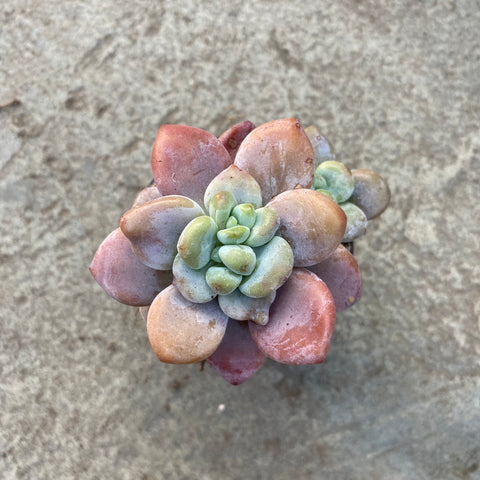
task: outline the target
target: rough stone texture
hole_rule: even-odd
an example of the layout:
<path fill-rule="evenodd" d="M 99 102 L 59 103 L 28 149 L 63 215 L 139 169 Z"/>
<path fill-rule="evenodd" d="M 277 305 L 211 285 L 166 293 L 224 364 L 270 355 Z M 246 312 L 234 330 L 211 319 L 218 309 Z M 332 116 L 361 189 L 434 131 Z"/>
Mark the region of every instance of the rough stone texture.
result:
<path fill-rule="evenodd" d="M 210 2 L 104 1 L 7 0 L 0 3 L 0 266 L 2 281 L 0 356 L 0 477 L 7 479 L 285 479 L 480 479 L 480 80 L 480 12 L 477 1 L 330 2 L 214 0 Z M 293 367 L 267 362 L 255 377 L 240 387 L 230 387 L 208 367 L 161 365 L 151 350 L 137 310 L 109 301 L 86 270 L 95 250 L 151 176 L 149 158 L 157 130 L 162 123 L 186 123 L 218 134 L 244 118 L 259 124 L 276 118 L 298 116 L 305 125 L 315 122 L 335 146 L 339 159 L 356 168 L 372 168 L 388 178 L 394 199 L 389 209 L 357 244 L 356 255 L 364 275 L 364 295 L 359 304 L 339 315 L 326 363 L 315 367 Z"/>

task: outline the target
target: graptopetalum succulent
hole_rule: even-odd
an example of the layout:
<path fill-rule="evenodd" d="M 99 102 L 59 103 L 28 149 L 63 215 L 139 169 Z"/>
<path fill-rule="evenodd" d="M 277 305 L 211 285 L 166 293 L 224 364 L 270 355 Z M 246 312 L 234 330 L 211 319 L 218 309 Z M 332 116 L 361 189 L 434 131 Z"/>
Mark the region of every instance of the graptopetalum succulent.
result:
<path fill-rule="evenodd" d="M 206 360 L 225 380 L 235 385 L 244 382 L 258 370 L 266 357 L 282 363 L 301 365 L 321 363 L 327 354 L 337 312 L 353 305 L 361 296 L 361 274 L 355 258 L 343 245 L 364 234 L 368 221 L 382 213 L 389 203 L 390 194 L 386 181 L 370 170 L 350 170 L 336 160 L 332 148 L 316 127 L 303 128 L 296 118 L 274 120 L 258 127 L 246 121 L 232 127 L 218 138 L 198 128 L 180 125 L 164 125 L 160 128 L 153 148 L 152 165 L 154 185 L 139 192 L 132 207 L 120 219 L 120 226 L 105 239 L 96 252 L 90 270 L 95 279 L 110 296 L 122 303 L 138 307 L 146 320 L 148 337 L 155 353 L 163 363 L 187 364 Z"/>

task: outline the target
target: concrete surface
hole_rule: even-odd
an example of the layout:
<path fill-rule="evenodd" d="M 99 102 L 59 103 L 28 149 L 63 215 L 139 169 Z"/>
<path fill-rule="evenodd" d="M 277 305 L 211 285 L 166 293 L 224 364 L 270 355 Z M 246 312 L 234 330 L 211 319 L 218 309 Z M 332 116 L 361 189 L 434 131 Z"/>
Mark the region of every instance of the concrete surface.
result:
<path fill-rule="evenodd" d="M 331 2 L 214 0 L 210 2 L 113 1 L 4 0 L 0 5 L 0 267 L 2 282 L 0 313 L 0 475 L 1 479 L 261 479 L 445 479 L 480 479 L 480 439 L 480 9 L 477 1 Z M 245 386 L 231 387 L 208 368 L 164 366 L 153 356 L 138 311 L 107 299 L 86 270 L 99 243 L 112 230 L 139 188 L 150 181 L 149 157 L 157 129 L 163 123 L 187 123 L 219 134 L 232 124 L 247 118 L 258 124 L 284 116 L 298 116 L 305 125 L 316 123 L 335 146 L 340 159 L 353 167 L 370 167 L 387 177 L 394 195 L 391 208 L 356 246 L 364 278 L 364 295 L 359 305 L 339 315 L 327 363 L 313 367 L 291 367 L 269 362 Z"/>

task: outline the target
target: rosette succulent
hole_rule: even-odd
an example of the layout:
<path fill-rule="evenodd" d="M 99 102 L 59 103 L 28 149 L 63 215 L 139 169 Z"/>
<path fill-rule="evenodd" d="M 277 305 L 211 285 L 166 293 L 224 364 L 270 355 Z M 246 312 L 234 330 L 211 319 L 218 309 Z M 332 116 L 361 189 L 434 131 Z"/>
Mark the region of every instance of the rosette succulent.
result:
<path fill-rule="evenodd" d="M 389 190 L 381 176 L 367 170 L 351 170 L 337 161 L 329 144 L 314 126 L 304 130 L 297 119 L 280 119 L 256 127 L 248 121 L 235 125 L 218 138 L 198 128 L 180 125 L 164 125 L 159 130 L 152 152 L 153 185 L 140 192 L 131 208 L 120 219 L 120 225 L 100 245 L 90 267 L 91 274 L 108 294 L 122 303 L 138 307 L 146 320 L 148 337 L 156 356 L 165 363 L 186 364 L 206 360 L 223 378 L 233 384 L 243 383 L 258 370 L 266 357 L 287 364 L 317 364 L 323 361 L 327 353 L 337 312 L 354 304 L 361 296 L 361 275 L 355 258 L 341 243 L 349 242 L 364 233 L 368 219 L 378 216 L 389 203 Z"/>

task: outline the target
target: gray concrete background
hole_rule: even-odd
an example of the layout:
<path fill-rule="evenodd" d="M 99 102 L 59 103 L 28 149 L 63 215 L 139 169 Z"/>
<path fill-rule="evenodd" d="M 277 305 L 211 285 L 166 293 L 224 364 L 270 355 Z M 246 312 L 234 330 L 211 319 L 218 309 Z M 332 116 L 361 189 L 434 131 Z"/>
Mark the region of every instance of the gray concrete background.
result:
<path fill-rule="evenodd" d="M 266 479 L 480 479 L 480 7 L 477 1 L 389 2 L 220 1 L 200 2 L 12 0 L 0 4 L 0 269 L 2 277 L 0 347 L 0 479 Z M 291 367 L 268 361 L 252 380 L 239 387 L 230 386 L 208 368 L 161 365 L 152 352 L 138 311 L 107 298 L 86 270 L 99 243 L 116 225 L 138 189 L 150 181 L 150 150 L 161 123 L 186 123 L 217 133 L 246 118 L 258 124 L 285 116 L 298 116 L 304 125 L 316 123 L 336 147 L 338 158 L 352 167 L 370 167 L 388 178 L 393 194 L 392 206 L 357 245 L 357 257 L 364 275 L 364 295 L 359 305 L 339 315 L 327 362 L 316 367 Z"/>

